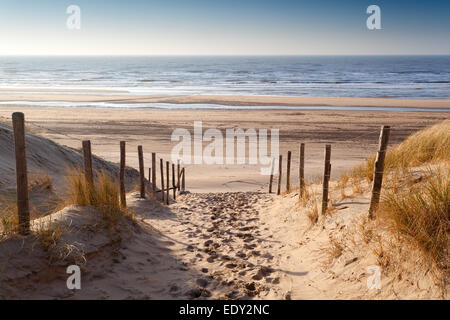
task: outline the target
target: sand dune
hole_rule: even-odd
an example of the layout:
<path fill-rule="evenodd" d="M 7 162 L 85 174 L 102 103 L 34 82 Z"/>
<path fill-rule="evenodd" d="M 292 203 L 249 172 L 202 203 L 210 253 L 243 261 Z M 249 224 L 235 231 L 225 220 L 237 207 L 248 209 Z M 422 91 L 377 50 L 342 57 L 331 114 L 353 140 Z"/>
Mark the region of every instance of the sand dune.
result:
<path fill-rule="evenodd" d="M 48 176 L 52 179 L 56 192 L 63 193 L 66 181 L 67 169 L 72 168 L 83 168 L 83 156 L 79 150 L 57 144 L 51 140 L 38 136 L 28 132 L 26 137 L 28 173 L 31 181 L 41 176 Z M 2 177 L 0 181 L 0 191 L 6 189 L 13 190 L 15 187 L 15 162 L 13 138 L 12 128 L 8 125 L 4 123 L 0 123 L 0 176 Z M 119 170 L 119 165 L 104 160 L 94 155 L 93 160 L 94 170 L 103 170 L 110 175 L 117 177 Z M 128 189 L 133 188 L 139 175 L 136 170 L 128 167 L 126 171 L 126 181 Z"/>
<path fill-rule="evenodd" d="M 298 212 L 296 192 L 282 197 L 254 192 L 233 193 L 189 194 L 182 195 L 168 206 L 163 206 L 157 201 L 139 199 L 137 193 L 128 195 L 128 204 L 136 209 L 136 222 L 124 221 L 118 224 L 113 232 L 101 229 L 95 222 L 95 210 L 72 206 L 51 216 L 52 220 L 66 227 L 68 231 L 59 242 L 58 250 L 49 251 L 33 250 L 33 238 L 9 240 L 0 244 L 2 267 L 0 297 L 4 299 L 234 299 L 421 299 L 442 298 L 442 293 L 428 272 L 414 268 L 400 281 L 395 273 L 382 276 L 382 289 L 372 290 L 367 288 L 368 266 L 377 264 L 376 257 L 362 241 L 329 261 L 330 237 L 344 236 L 349 239 L 367 211 L 368 195 L 362 195 L 343 202 L 342 209 L 322 223 L 312 227 L 305 214 Z M 67 290 L 65 267 L 75 263 L 82 266 L 82 290 Z M 66 258 L 57 260 L 56 253 Z"/>
<path fill-rule="evenodd" d="M 446 298 L 428 271 L 415 267 L 416 256 L 405 262 L 405 273 L 382 273 L 382 286 L 380 290 L 368 289 L 367 282 L 370 273 L 367 266 L 379 265 L 377 248 L 367 245 L 357 234 L 367 214 L 369 194 L 365 193 L 334 201 L 336 212 L 312 226 L 305 211 L 298 206 L 298 194 L 294 192 L 280 196 L 267 194 L 267 181 L 261 183 L 261 191 L 243 192 L 188 193 L 180 195 L 167 206 L 154 199 L 139 199 L 137 193 L 128 193 L 127 204 L 135 213 L 135 220 L 123 219 L 111 229 L 103 227 L 97 211 L 92 208 L 71 206 L 53 214 L 33 221 L 34 236 L 14 237 L 0 243 L 0 299 L 283 299 L 417 299 Z M 57 189 L 61 188 L 66 164 L 81 165 L 80 152 L 29 133 L 27 139 L 30 171 L 41 170 L 53 177 Z M 9 185 L 14 184 L 14 162 L 10 127 L 2 124 L 0 130 L 2 176 Z M 76 264 L 82 266 L 82 290 L 68 290 L 66 286 L 66 266 Z M 61 238 L 47 248 L 40 242 L 39 229 L 49 224 L 62 230 Z M 112 175 L 117 176 L 117 165 L 98 158 L 95 166 L 107 168 Z M 108 112 L 94 110 L 90 120 L 104 117 Z M 248 176 L 237 178 L 226 176 L 227 181 L 249 181 Z M 130 186 L 138 173 L 131 168 L 129 172 Z M 173 120 L 173 115 L 184 117 L 186 113 L 162 113 Z M 63 121 L 71 121 L 73 114 L 67 113 L 62 116 Z M 143 113 L 130 113 L 130 117 L 143 117 Z M 440 116 L 429 116 L 428 121 L 435 122 Z M 254 119 L 254 114 L 242 113 L 248 119 Z M 334 132 L 318 131 L 324 134 L 332 136 Z M 331 198 L 337 198 L 336 191 L 332 191 Z M 333 253 L 335 246 L 344 246 Z M 383 239 L 389 239 L 389 234 L 383 234 Z M 333 168 L 340 164 L 334 159 Z M 323 156 L 318 151 L 317 160 Z M 211 176 L 202 171 L 210 181 Z M 311 186 L 320 188 L 320 183 Z M 409 122 L 406 118 L 398 120 Z"/>

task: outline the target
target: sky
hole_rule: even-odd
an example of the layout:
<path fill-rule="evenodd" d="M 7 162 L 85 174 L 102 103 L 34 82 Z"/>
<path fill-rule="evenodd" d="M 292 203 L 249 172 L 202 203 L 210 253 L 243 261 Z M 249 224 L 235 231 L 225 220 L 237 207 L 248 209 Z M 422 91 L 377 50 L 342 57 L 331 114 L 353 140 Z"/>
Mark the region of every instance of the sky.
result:
<path fill-rule="evenodd" d="M 415 1 L 411 0 L 247 0 L 128 0 L 124 1 L 106 0 L 0 0 L 0 55 L 335 55 L 450 54 L 450 0 Z M 369 30 L 365 24 L 369 15 L 365 12 L 370 5 L 378 5 L 381 10 L 381 30 Z M 65 12 L 70 5 L 76 5 L 81 9 L 80 29 L 68 30 L 66 23 L 70 15 Z"/>

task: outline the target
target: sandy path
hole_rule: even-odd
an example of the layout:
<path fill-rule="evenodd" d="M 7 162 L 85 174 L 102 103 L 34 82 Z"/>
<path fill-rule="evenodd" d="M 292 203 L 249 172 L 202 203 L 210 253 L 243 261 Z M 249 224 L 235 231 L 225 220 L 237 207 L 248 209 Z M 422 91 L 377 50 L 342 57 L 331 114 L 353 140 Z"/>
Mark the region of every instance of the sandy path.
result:
<path fill-rule="evenodd" d="M 247 298 L 282 298 L 282 293 L 276 286 L 279 281 L 279 272 L 270 267 L 273 256 L 268 248 L 273 240 L 262 236 L 263 229 L 269 229 L 260 221 L 259 214 L 260 210 L 268 203 L 272 201 L 270 195 L 253 192 L 232 193 L 187 194 L 181 196 L 165 210 L 151 210 L 144 221 L 152 226 L 173 242 L 170 248 L 175 256 L 189 269 L 194 269 L 205 276 L 192 280 L 192 285 L 196 285 L 192 289 L 183 291 L 174 290 L 171 294 L 172 298 L 195 298 L 202 297 L 238 299 Z M 138 207 L 138 213 L 143 211 L 148 212 L 148 208 Z"/>
<path fill-rule="evenodd" d="M 184 194 L 180 196 L 168 206 L 162 206 L 159 201 L 151 199 L 140 199 L 137 193 L 133 193 L 128 196 L 128 206 L 135 209 L 136 221 L 135 225 L 122 224 L 120 231 L 106 237 L 102 236 L 103 245 L 96 251 L 91 252 L 83 269 L 81 290 L 71 291 L 67 290 L 65 283 L 67 276 L 64 268 L 48 270 L 40 275 L 16 281 L 14 287 L 21 290 L 0 291 L 0 297 L 28 299 L 207 299 L 285 299 L 286 291 L 278 286 L 284 271 L 272 267 L 274 257 L 273 246 L 276 241 L 271 238 L 269 227 L 260 221 L 260 212 L 274 201 L 272 195 L 254 192 L 238 192 L 234 193 Z M 49 273 L 54 274 L 50 277 L 41 275 Z"/>

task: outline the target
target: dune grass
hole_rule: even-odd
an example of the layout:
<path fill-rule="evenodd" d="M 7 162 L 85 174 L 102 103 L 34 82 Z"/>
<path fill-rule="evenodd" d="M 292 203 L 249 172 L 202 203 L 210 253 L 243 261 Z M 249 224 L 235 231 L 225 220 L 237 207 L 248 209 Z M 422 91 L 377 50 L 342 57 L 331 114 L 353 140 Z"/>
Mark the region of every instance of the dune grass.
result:
<path fill-rule="evenodd" d="M 50 176 L 46 173 L 41 173 L 43 174 L 34 174 L 29 176 L 29 181 L 28 186 L 29 184 L 29 189 L 33 188 L 34 186 L 38 186 L 46 189 L 50 191 L 53 191 L 54 185 L 53 187 L 53 182 Z"/>
<path fill-rule="evenodd" d="M 111 227 L 117 224 L 121 217 L 134 217 L 131 211 L 121 207 L 119 199 L 119 185 L 114 179 L 104 172 L 97 173 L 96 175 L 98 178 L 96 184 L 92 185 L 87 182 L 84 175 L 80 169 L 73 169 L 68 171 L 68 204 L 71 204 L 83 206 L 92 206 L 98 210 L 107 226 Z"/>
<path fill-rule="evenodd" d="M 413 134 L 400 144 L 391 148 L 386 154 L 385 165 L 385 171 L 389 172 L 395 169 L 403 170 L 415 166 L 440 162 L 446 162 L 450 161 L 450 120 L 445 120 L 433 126 L 420 131 Z M 367 179 L 369 182 L 373 180 L 374 166 L 376 156 L 373 155 L 363 163 L 351 169 L 347 174 L 354 179 Z"/>
<path fill-rule="evenodd" d="M 447 168 L 430 169 L 425 178 L 420 182 L 410 187 L 395 191 L 391 190 L 387 190 L 382 199 L 379 212 L 382 219 L 389 221 L 395 232 L 407 238 L 413 243 L 427 256 L 432 260 L 439 269 L 444 270 L 450 270 L 450 258 L 449 254 L 450 244 L 450 169 L 447 165 Z"/>
<path fill-rule="evenodd" d="M 377 221 L 388 226 L 392 233 L 407 241 L 408 244 L 420 250 L 427 261 L 431 262 L 444 274 L 444 278 L 449 277 L 450 263 L 449 249 L 450 243 L 450 120 L 446 120 L 435 125 L 415 133 L 398 145 L 391 147 L 386 155 L 385 164 L 385 172 L 381 200 L 377 215 Z M 347 184 L 351 186 L 354 194 L 362 193 L 370 188 L 374 170 L 375 154 L 366 161 L 343 174 L 337 185 L 343 190 Z M 345 192 L 341 190 L 341 196 L 345 196 Z"/>
<path fill-rule="evenodd" d="M 3 198 L 0 200 L 0 204 L 2 208 L 0 214 L 0 240 L 4 239 L 14 234 L 18 231 L 18 226 L 19 222 L 18 221 L 17 206 L 15 202 L 9 199 Z"/>

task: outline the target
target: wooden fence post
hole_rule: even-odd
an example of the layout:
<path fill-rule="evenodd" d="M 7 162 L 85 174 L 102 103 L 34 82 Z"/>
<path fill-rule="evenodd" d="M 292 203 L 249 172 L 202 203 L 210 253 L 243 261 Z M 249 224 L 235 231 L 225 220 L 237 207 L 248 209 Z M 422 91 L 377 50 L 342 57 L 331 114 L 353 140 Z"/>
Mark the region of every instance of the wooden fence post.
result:
<path fill-rule="evenodd" d="M 152 180 L 151 178 L 152 184 L 152 194 L 154 199 L 156 199 L 156 155 L 153 151 L 152 156 Z"/>
<path fill-rule="evenodd" d="M 180 175 L 181 171 L 180 164 L 180 160 L 177 160 L 177 188 L 179 192 L 181 188 L 180 183 Z"/>
<path fill-rule="evenodd" d="M 305 144 L 303 143 L 301 143 L 299 147 L 299 198 L 302 198 L 305 190 L 304 170 L 304 160 Z"/>
<path fill-rule="evenodd" d="M 287 158 L 287 171 L 286 176 L 287 174 L 286 183 L 286 191 L 289 192 L 290 190 L 290 177 L 291 159 L 291 151 L 288 151 Z"/>
<path fill-rule="evenodd" d="M 30 222 L 29 201 L 28 188 L 27 167 L 26 156 L 25 133 L 25 123 L 24 114 L 20 112 L 16 112 L 12 114 L 14 138 L 14 144 L 16 164 L 16 179 L 17 201 L 17 205 L 19 225 L 19 233 L 22 235 L 27 235 L 30 231 Z"/>
<path fill-rule="evenodd" d="M 84 170 L 85 178 L 88 183 L 91 187 L 94 185 L 93 180 L 93 172 L 92 161 L 91 144 L 90 140 L 86 140 L 82 142 L 84 159 Z"/>
<path fill-rule="evenodd" d="M 279 171 L 278 180 L 277 195 L 279 195 L 281 194 L 281 190 L 282 174 L 282 155 L 279 155 Z"/>
<path fill-rule="evenodd" d="M 384 169 L 384 165 L 386 153 L 390 135 L 390 126 L 382 126 L 379 139 L 379 150 L 377 154 L 374 169 L 374 174 L 372 190 L 372 195 L 369 210 L 369 218 L 373 219 L 376 211 L 378 207 L 380 198 Z"/>
<path fill-rule="evenodd" d="M 168 206 L 169 202 L 169 193 L 170 189 L 169 176 L 169 161 L 166 161 L 166 180 L 167 184 L 166 191 L 167 192 L 166 195 L 166 203 Z"/>
<path fill-rule="evenodd" d="M 164 172 L 163 159 L 160 159 L 160 163 L 161 179 L 161 202 L 164 203 L 165 203 L 165 199 L 164 180 Z"/>
<path fill-rule="evenodd" d="M 272 158 L 271 165 L 271 170 L 269 184 L 269 193 L 272 193 L 273 179 L 274 175 L 275 159 L 276 158 Z"/>
<path fill-rule="evenodd" d="M 172 163 L 172 181 L 173 193 L 173 197 L 175 201 L 176 199 L 176 194 L 177 190 L 175 182 L 176 181 L 175 178 L 175 165 L 176 164 Z"/>
<path fill-rule="evenodd" d="M 140 177 L 140 198 L 145 198 L 145 181 L 144 164 L 143 153 L 143 149 L 141 145 L 139 145 L 138 148 L 139 165 Z"/>
<path fill-rule="evenodd" d="M 329 184 L 331 169 L 330 159 L 331 157 L 331 145 L 326 145 L 325 152 L 324 176 L 323 181 L 323 186 L 322 205 L 321 212 L 323 216 L 327 211 L 328 205 L 328 194 Z"/>
<path fill-rule="evenodd" d="M 125 179 L 125 171 L 126 155 L 126 151 L 125 146 L 126 148 L 126 142 L 124 141 L 120 141 L 120 173 L 119 177 L 120 183 L 120 199 L 122 208 L 126 208 L 126 202 Z"/>
<path fill-rule="evenodd" d="M 183 167 L 182 170 L 182 179 L 181 188 L 181 192 L 184 193 L 185 191 L 185 167 Z"/>

